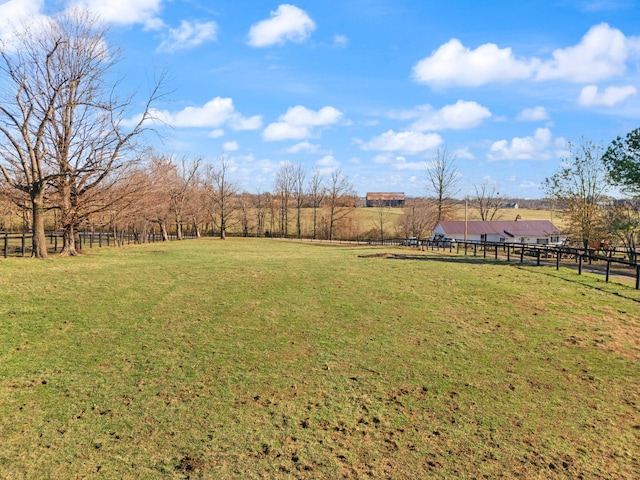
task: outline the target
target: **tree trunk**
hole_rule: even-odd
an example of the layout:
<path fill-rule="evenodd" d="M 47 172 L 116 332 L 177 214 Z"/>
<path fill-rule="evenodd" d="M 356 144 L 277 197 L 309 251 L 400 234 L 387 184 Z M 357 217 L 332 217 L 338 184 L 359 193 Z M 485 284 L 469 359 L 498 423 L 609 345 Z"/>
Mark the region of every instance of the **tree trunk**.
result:
<path fill-rule="evenodd" d="M 160 226 L 161 228 L 162 237 L 162 241 L 165 242 L 169 241 L 169 238 L 165 222 L 161 222 Z"/>
<path fill-rule="evenodd" d="M 63 247 L 60 253 L 61 256 L 75 256 L 79 254 L 76 248 L 76 230 L 72 224 L 63 226 Z"/>
<path fill-rule="evenodd" d="M 33 195 L 32 197 L 32 256 L 41 259 L 46 259 L 48 258 L 44 225 L 44 199 L 42 194 Z"/>

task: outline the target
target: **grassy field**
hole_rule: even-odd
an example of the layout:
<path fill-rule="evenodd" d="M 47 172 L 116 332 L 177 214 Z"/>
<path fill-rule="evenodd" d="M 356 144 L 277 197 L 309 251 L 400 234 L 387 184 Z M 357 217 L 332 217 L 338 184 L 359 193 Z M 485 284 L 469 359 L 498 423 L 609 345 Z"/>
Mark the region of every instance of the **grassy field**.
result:
<path fill-rule="evenodd" d="M 518 265 L 399 248 L 379 248 L 273 240 L 209 239 L 90 251 L 88 256 L 47 261 L 13 258 L 0 261 L 0 478 L 483 478 L 639 478 L 640 469 L 640 293 L 627 284 L 605 283 L 601 277 L 578 275 L 572 270 Z M 388 253 L 412 253 L 408 260 L 388 258 Z"/>

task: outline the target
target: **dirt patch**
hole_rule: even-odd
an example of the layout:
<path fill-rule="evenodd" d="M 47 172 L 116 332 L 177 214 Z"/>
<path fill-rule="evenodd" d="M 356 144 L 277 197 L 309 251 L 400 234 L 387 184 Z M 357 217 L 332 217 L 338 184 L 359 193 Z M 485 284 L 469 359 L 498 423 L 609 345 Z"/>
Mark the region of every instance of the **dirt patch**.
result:
<path fill-rule="evenodd" d="M 188 456 L 190 455 L 185 455 L 180 461 L 178 465 L 176 466 L 176 470 L 183 472 L 186 474 L 194 473 L 200 470 L 205 466 L 205 462 L 200 459 L 195 458 Z"/>
<path fill-rule="evenodd" d="M 397 258 L 403 258 L 403 256 L 395 254 L 387 253 L 378 253 L 376 254 L 364 255 L 360 255 L 359 258 Z"/>

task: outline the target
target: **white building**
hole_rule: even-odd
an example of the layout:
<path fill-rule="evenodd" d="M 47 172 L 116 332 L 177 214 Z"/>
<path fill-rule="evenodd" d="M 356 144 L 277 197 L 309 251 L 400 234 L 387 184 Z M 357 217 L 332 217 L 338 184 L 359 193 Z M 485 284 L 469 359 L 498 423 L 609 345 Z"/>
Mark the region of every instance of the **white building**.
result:
<path fill-rule="evenodd" d="M 459 241 L 478 242 L 518 243 L 531 244 L 562 244 L 567 239 L 560 230 L 547 220 L 517 220 L 509 221 L 440 221 L 433 230 L 432 240 L 454 240 Z"/>

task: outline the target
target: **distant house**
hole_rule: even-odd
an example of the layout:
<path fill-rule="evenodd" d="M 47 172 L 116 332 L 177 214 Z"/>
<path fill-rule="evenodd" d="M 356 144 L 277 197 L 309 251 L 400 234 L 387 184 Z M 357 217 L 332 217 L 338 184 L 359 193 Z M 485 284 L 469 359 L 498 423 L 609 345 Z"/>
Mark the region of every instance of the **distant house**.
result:
<path fill-rule="evenodd" d="M 437 224 L 433 231 L 432 239 L 442 239 L 464 241 L 466 232 L 466 240 L 470 242 L 490 242 L 536 244 L 562 244 L 566 238 L 558 228 L 554 226 L 552 222 L 547 220 L 518 220 L 512 221 L 442 221 Z"/>
<path fill-rule="evenodd" d="M 391 207 L 403 207 L 405 203 L 405 197 L 404 192 L 367 192 L 366 196 L 365 205 L 367 207 L 373 207 L 381 205 Z"/>

